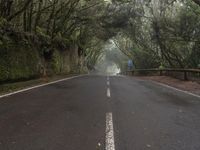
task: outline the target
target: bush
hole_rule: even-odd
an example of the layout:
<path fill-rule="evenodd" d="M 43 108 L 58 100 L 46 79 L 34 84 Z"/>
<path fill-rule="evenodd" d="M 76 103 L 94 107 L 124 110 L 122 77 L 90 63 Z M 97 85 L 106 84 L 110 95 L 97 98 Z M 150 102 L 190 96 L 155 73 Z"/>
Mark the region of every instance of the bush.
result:
<path fill-rule="evenodd" d="M 200 64 L 197 65 L 198 69 L 200 69 Z"/>
<path fill-rule="evenodd" d="M 159 67 L 159 69 L 165 69 L 165 67 L 161 64 Z"/>

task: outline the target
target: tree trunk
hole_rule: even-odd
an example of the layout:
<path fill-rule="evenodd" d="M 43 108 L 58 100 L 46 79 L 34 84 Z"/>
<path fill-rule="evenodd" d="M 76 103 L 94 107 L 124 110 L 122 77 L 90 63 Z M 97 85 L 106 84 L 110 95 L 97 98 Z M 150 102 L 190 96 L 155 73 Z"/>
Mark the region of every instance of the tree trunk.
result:
<path fill-rule="evenodd" d="M 33 9 L 33 0 L 30 5 L 29 13 L 28 16 L 28 20 L 27 31 L 31 32 L 32 30 L 32 23 Z"/>
<path fill-rule="evenodd" d="M 10 16 L 12 4 L 13 4 L 13 0 L 1 0 L 0 3 L 0 16 L 4 18 L 8 18 L 6 17 Z"/>
<path fill-rule="evenodd" d="M 21 14 L 26 10 L 29 5 L 33 0 L 27 0 L 23 7 L 13 14 L 8 17 L 8 21 L 10 21 L 16 17 Z"/>
<path fill-rule="evenodd" d="M 23 28 L 26 33 L 27 30 L 27 11 L 24 11 L 23 16 Z"/>
<path fill-rule="evenodd" d="M 57 0 L 54 0 L 52 10 L 50 15 L 47 21 L 47 25 L 46 32 L 48 34 L 50 34 L 50 31 L 52 20 L 54 17 L 55 11 Z"/>
<path fill-rule="evenodd" d="M 39 1 L 38 8 L 36 16 L 34 28 L 34 32 L 36 32 L 38 24 L 39 24 L 40 19 L 41 15 L 41 11 L 42 3 L 44 1 L 40 0 Z"/>

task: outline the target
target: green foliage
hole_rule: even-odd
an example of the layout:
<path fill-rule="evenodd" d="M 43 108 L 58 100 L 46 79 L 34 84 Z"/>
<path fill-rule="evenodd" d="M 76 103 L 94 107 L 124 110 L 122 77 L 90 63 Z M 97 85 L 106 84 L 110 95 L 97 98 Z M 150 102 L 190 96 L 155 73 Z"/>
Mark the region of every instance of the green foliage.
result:
<path fill-rule="evenodd" d="M 51 38 L 46 34 L 44 29 L 37 26 L 36 29 L 36 34 L 41 37 L 48 39 Z"/>
<path fill-rule="evenodd" d="M 168 0 L 164 1 L 159 1 L 158 3 L 154 3 L 154 1 L 149 1 L 148 7 L 139 5 L 140 4 L 129 2 L 129 7 L 131 4 L 133 9 L 137 5 L 137 12 L 135 11 L 136 16 L 130 16 L 129 21 L 128 27 L 122 30 L 121 33 L 125 34 L 125 41 L 132 41 L 128 48 L 123 46 L 127 43 L 119 39 L 116 43 L 119 43 L 120 50 L 131 58 L 135 60 L 137 68 L 150 68 L 159 67 L 160 63 L 162 68 L 162 66 L 174 68 L 197 68 L 200 60 L 199 50 L 200 28 L 200 7 L 196 5 L 190 1 L 174 1 L 172 4 L 172 0 Z"/>
<path fill-rule="evenodd" d="M 165 69 L 165 67 L 161 64 L 159 67 L 159 69 Z"/>
<path fill-rule="evenodd" d="M 0 18 L 0 26 L 1 28 L 7 25 L 8 23 L 6 19 L 1 17 Z"/>
<path fill-rule="evenodd" d="M 59 74 L 61 71 L 61 54 L 56 50 L 55 49 L 52 56 L 51 65 L 53 67 L 51 67 L 53 71 L 54 74 Z"/>
<path fill-rule="evenodd" d="M 0 81 L 12 80 L 27 79 L 40 75 L 38 73 L 37 63 L 39 59 L 38 53 L 36 49 L 28 47 L 25 43 L 23 46 L 20 42 L 20 44 L 10 41 L 5 42 L 4 40 L 5 44 L 4 42 L 3 46 L 0 46 L 0 57 L 1 55 L 0 64 Z"/>
<path fill-rule="evenodd" d="M 0 64 L 0 82 L 13 81 L 21 80 L 25 80 L 43 75 L 43 71 L 41 70 L 46 70 L 47 75 L 52 75 L 56 74 L 69 73 L 71 67 L 70 61 L 66 61 L 63 59 L 69 59 L 69 53 L 64 53 L 70 50 L 68 45 L 69 43 L 68 41 L 62 38 L 55 38 L 52 42 L 48 36 L 42 34 L 38 34 L 37 36 L 29 34 L 15 31 L 13 29 L 8 32 L 4 33 L 4 35 L 0 35 L 0 57 L 1 55 Z M 67 69 L 63 68 L 67 66 Z M 79 57 L 75 55 L 74 57 Z"/>
<path fill-rule="evenodd" d="M 21 78 L 27 78 L 37 75 L 41 72 L 41 68 L 48 73 L 53 74 L 62 73 L 65 67 L 62 66 L 69 66 L 67 70 L 76 71 L 81 70 L 84 66 L 81 64 L 87 64 L 88 68 L 93 69 L 95 65 L 103 56 L 105 43 L 109 40 L 112 39 L 117 47 L 126 57 L 119 58 L 113 51 L 108 57 L 114 61 L 118 66 L 123 67 L 125 60 L 129 59 L 133 60 L 137 68 L 159 68 L 157 67 L 197 68 L 200 63 L 199 45 L 200 33 L 200 6 L 189 0 L 176 0 L 154 1 L 146 0 L 142 1 L 118 0 L 113 0 L 109 3 L 102 0 L 56 0 L 46 1 L 30 0 L 26 1 L 22 0 L 12 0 L 12 3 L 1 3 L 0 18 L 0 81 L 5 80 L 13 80 Z"/>
<path fill-rule="evenodd" d="M 153 55 L 150 53 L 140 50 L 136 52 L 135 52 L 133 60 L 134 60 L 135 64 L 136 67 L 139 68 L 145 69 L 152 68 L 158 68 L 160 61 L 159 63 L 159 59 L 158 59 Z"/>

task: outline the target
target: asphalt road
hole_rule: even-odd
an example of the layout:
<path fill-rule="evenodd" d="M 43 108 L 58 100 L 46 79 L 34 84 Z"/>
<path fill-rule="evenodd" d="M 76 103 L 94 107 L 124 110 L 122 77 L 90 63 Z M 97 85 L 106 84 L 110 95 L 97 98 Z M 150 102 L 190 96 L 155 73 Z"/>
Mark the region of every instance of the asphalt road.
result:
<path fill-rule="evenodd" d="M 200 98 L 193 96 L 147 81 L 139 80 L 134 78 L 117 76 L 107 77 L 105 76 L 88 75 L 34 89 L 6 97 L 0 98 L 0 150 L 106 150 L 196 150 L 200 150 Z"/>

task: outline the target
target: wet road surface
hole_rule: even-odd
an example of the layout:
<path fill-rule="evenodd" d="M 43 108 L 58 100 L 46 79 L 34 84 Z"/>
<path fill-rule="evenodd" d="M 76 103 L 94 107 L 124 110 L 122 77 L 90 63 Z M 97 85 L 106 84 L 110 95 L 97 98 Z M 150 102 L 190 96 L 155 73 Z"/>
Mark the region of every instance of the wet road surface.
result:
<path fill-rule="evenodd" d="M 200 150 L 200 98 L 167 88 L 149 81 L 144 81 L 129 77 L 115 76 L 105 76 L 87 75 L 69 80 L 41 87 L 6 97 L 0 98 L 0 150 L 106 150 L 196 150 Z"/>

